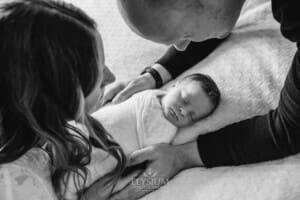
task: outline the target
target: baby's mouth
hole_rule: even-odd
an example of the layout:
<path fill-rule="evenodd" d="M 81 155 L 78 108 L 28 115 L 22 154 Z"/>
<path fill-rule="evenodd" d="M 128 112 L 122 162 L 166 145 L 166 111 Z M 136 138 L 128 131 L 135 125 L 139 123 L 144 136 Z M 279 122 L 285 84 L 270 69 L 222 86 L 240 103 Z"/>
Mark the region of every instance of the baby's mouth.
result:
<path fill-rule="evenodd" d="M 178 121 L 178 117 L 173 109 L 171 107 L 170 112 L 171 114 L 176 121 Z"/>

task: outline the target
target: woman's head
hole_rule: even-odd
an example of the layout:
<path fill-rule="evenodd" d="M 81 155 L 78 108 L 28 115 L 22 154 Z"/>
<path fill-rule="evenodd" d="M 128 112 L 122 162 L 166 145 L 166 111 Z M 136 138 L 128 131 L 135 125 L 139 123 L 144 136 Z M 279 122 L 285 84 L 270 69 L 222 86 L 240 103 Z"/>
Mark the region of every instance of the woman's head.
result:
<path fill-rule="evenodd" d="M 87 126 L 90 134 L 98 136 L 101 148 L 108 151 L 118 157 L 119 148 L 105 132 L 101 125 L 91 118 L 88 113 L 101 106 L 103 87 L 114 80 L 114 77 L 104 63 L 103 47 L 100 35 L 96 30 L 96 26 L 93 20 L 87 16 L 84 12 L 73 6 L 53 1 L 39 0 L 21 0 L 6 4 L 0 9 L 4 15 L 0 20 L 0 89 L 1 93 L 0 104 L 0 110 L 2 117 L 2 131 L 0 139 L 0 162 L 8 162 L 14 160 L 39 143 L 45 142 L 51 146 L 53 167 L 58 177 L 62 177 L 65 171 L 82 167 L 89 162 L 90 154 L 90 145 L 88 139 L 78 129 L 70 126 L 68 122 L 74 120 Z M 75 130 L 77 135 L 71 135 L 69 129 Z M 118 159 L 123 159 L 120 155 Z"/>
<path fill-rule="evenodd" d="M 92 107 L 91 94 L 95 95 L 96 90 L 100 95 L 104 85 L 114 80 L 114 77 L 105 65 L 101 38 L 95 27 L 95 23 L 81 11 L 74 7 L 56 3 L 44 1 L 31 1 L 27 0 L 9 4 L 3 8 L 7 15 L 0 20 L 1 47 L 1 66 L 2 76 L 1 81 L 5 81 L 5 88 L 9 94 L 10 98 L 17 100 L 33 101 L 46 99 L 54 103 L 64 111 L 67 118 L 74 119 L 80 99 L 79 97 L 80 93 L 90 102 L 88 108 Z"/>

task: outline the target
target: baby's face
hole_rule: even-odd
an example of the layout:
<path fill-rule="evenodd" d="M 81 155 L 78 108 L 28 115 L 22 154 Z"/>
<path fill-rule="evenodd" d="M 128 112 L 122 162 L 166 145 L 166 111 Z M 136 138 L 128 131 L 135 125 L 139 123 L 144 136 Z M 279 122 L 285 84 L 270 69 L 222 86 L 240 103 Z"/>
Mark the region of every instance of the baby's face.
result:
<path fill-rule="evenodd" d="M 164 114 L 167 119 L 173 124 L 178 127 L 182 127 L 190 125 L 209 114 L 213 108 L 213 106 L 208 96 L 202 88 L 200 83 L 196 81 L 185 81 L 178 84 L 174 87 L 167 91 L 166 95 L 162 99 L 162 105 Z"/>

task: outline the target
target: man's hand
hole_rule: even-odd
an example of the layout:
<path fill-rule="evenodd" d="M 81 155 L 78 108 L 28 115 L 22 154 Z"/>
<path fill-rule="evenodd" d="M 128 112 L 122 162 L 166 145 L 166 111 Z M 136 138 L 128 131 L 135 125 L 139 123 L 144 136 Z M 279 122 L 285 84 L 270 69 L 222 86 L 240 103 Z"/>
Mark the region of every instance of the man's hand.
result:
<path fill-rule="evenodd" d="M 109 90 L 106 92 L 110 93 L 110 99 L 112 99 L 112 103 L 119 103 L 126 100 L 136 93 L 142 91 L 155 88 L 155 81 L 152 76 L 148 73 L 146 73 L 130 81 L 129 82 L 126 86 L 121 89 L 121 87 L 116 87 L 112 88 L 113 92 L 109 92 L 112 90 Z"/>
<path fill-rule="evenodd" d="M 168 181 L 180 171 L 183 169 L 192 167 L 196 166 L 200 166 L 201 162 L 195 144 L 195 142 L 182 145 L 174 146 L 166 144 L 159 144 L 142 149 L 137 151 L 132 154 L 129 160 L 129 165 L 134 165 L 145 162 L 149 162 L 148 163 L 146 170 L 139 176 L 135 179 L 131 181 L 129 185 L 119 192 L 113 195 L 111 199 L 114 200 L 136 200 L 149 193 L 168 183 Z M 193 154 L 193 156 L 188 156 L 185 154 Z M 196 155 L 192 153 L 196 151 Z"/>
<path fill-rule="evenodd" d="M 113 98 L 122 90 L 126 87 L 126 84 L 124 82 L 116 81 L 106 86 L 104 92 L 103 99 L 103 103 L 104 105 L 109 102 L 112 101 Z"/>

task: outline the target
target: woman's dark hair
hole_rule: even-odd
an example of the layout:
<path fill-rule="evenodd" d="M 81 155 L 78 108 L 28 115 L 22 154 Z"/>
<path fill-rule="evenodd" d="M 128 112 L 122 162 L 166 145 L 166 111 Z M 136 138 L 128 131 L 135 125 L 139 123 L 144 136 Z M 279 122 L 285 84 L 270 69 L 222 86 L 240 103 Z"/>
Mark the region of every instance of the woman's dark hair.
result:
<path fill-rule="evenodd" d="M 21 0 L 4 4 L 0 10 L 3 15 L 0 19 L 0 87 L 1 94 L 0 101 L 1 128 L 0 137 L 0 164 L 11 162 L 19 158 L 32 148 L 45 143 L 51 160 L 52 182 L 59 199 L 63 199 L 64 185 L 67 177 L 72 173 L 77 183 L 85 182 L 87 175 L 86 165 L 90 162 L 92 143 L 112 155 L 118 162 L 117 167 L 103 178 L 105 185 L 114 183 L 124 168 L 126 159 L 120 147 L 105 130 L 99 122 L 93 118 L 85 111 L 84 98 L 88 96 L 94 88 L 98 80 L 98 53 L 96 37 L 96 24 L 84 12 L 71 5 L 55 1 L 39 0 Z M 69 122 L 74 121 L 86 127 L 86 132 Z M 78 193 L 83 190 L 84 185 L 77 184 Z M 94 136 L 92 141 L 87 135 Z"/>

